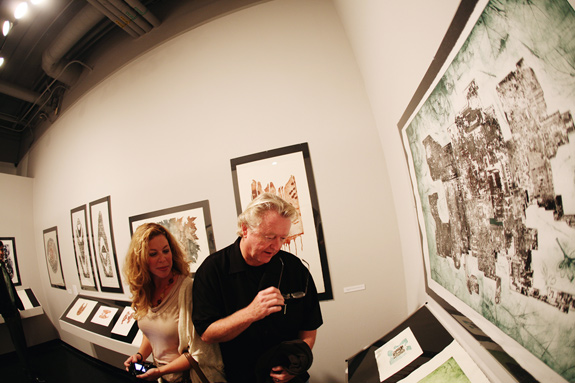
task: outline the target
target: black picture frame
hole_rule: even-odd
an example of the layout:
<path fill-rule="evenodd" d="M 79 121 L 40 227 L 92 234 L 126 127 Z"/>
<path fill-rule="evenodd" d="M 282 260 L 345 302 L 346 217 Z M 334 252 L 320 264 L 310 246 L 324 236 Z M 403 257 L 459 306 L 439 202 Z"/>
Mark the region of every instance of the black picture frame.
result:
<path fill-rule="evenodd" d="M 118 263 L 118 259 L 115 246 L 111 207 L 111 197 L 107 196 L 89 203 L 90 223 L 95 262 L 99 284 L 102 292 L 123 293 L 123 288 Z"/>
<path fill-rule="evenodd" d="M 320 300 L 333 300 L 333 294 L 323 232 L 323 228 L 308 143 L 303 143 L 265 151 L 231 159 L 232 178 L 238 216 L 251 200 L 262 192 L 267 191 L 275 192 L 294 205 L 300 214 L 301 230 L 295 229 L 293 224 L 286 250 L 304 258 L 311 265 L 310 270 L 318 290 L 318 296 Z M 288 196 L 295 191 L 297 198 Z M 292 240 L 295 252 L 291 249 Z M 297 241 L 302 245 L 298 248 Z M 307 246 L 302 246 L 304 240 Z M 289 189 L 290 193 L 284 192 Z M 266 187 L 261 185 L 267 183 Z"/>
<path fill-rule="evenodd" d="M 43 230 L 43 238 L 47 269 L 50 281 L 51 287 L 65 290 L 66 288 L 65 280 L 62 268 L 57 226 L 55 226 L 50 228 Z"/>
<path fill-rule="evenodd" d="M 136 228 L 142 224 L 151 222 L 159 224 L 167 228 L 170 232 L 180 243 L 190 262 L 190 270 L 193 276 L 200 265 L 207 256 L 216 251 L 214 233 L 211 218 L 209 202 L 208 199 L 145 213 L 129 217 L 130 236 L 132 236 Z"/>
<path fill-rule="evenodd" d="M 17 258 L 15 239 L 15 237 L 0 237 L 0 241 L 2 241 L 4 248 L 4 252 L 5 256 L 8 267 L 12 269 L 12 281 L 15 286 L 22 286 Z"/>
<path fill-rule="evenodd" d="M 570 357 L 573 343 L 571 313 L 575 296 L 572 279 L 567 281 L 565 269 L 575 246 L 573 231 L 557 226 L 559 221 L 572 222 L 575 214 L 564 207 L 573 205 L 572 193 L 557 191 L 555 181 L 564 178 L 572 184 L 572 173 L 565 170 L 566 159 L 574 151 L 567 144 L 573 141 L 573 115 L 575 111 L 573 46 L 563 48 L 562 41 L 573 41 L 575 12 L 571 3 L 564 1 L 518 2 L 512 1 L 462 0 L 450 26 L 430 66 L 398 124 L 410 173 L 425 265 L 427 293 L 447 310 L 456 309 L 493 337 L 536 378 L 545 381 L 557 379 L 557 374 L 570 381 L 575 378 L 574 359 Z M 554 179 L 540 198 L 541 180 Z M 482 199 L 487 203 L 466 206 L 469 202 Z M 526 312 L 524 321 L 509 325 Z M 553 160 L 562 170 L 555 174 Z M 523 247 L 511 248 L 510 244 L 522 243 Z M 498 241 L 504 231 L 505 241 Z"/>
<path fill-rule="evenodd" d="M 71 210 L 71 221 L 72 237 L 76 262 L 79 281 L 81 289 L 91 291 L 98 291 L 98 289 L 94 272 L 92 254 L 90 243 L 90 239 L 87 214 L 86 209 L 86 205 L 82 205 Z"/>

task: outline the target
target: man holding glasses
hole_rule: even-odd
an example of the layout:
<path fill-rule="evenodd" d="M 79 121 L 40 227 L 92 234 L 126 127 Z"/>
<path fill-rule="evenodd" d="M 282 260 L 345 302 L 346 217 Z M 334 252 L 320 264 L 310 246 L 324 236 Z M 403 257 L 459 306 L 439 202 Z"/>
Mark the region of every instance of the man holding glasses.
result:
<path fill-rule="evenodd" d="M 277 350 L 279 345 L 299 340 L 305 348 L 309 347 L 310 360 L 318 329 L 323 322 L 316 288 L 307 264 L 294 255 L 281 249 L 289 235 L 291 225 L 298 215 L 297 210 L 282 198 L 270 193 L 263 193 L 252 201 L 238 218 L 238 239 L 231 245 L 209 256 L 196 271 L 193 292 L 193 323 L 204 341 L 210 343 L 220 343 L 228 383 L 253 383 L 264 380 L 256 380 L 256 365 L 260 359 L 273 360 L 269 354 L 270 350 Z M 291 367 L 272 364 L 266 381 L 281 382 L 305 382 L 310 376 L 305 372 L 296 375 Z"/>

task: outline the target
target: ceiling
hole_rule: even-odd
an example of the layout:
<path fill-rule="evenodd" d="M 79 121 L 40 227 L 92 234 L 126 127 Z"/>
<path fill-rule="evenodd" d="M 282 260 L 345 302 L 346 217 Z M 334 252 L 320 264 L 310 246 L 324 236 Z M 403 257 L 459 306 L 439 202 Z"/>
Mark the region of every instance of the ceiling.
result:
<path fill-rule="evenodd" d="M 0 161 L 17 165 L 37 139 L 54 123 L 67 107 L 119 67 L 168 39 L 215 18 L 263 1 L 247 0 L 45 0 L 36 6 L 30 3 L 27 16 L 15 22 L 9 34 L 5 37 L 0 32 L 0 56 L 6 60 L 0 70 Z M 13 20 L 13 10 L 17 4 L 25 0 L 0 0 L 0 21 Z"/>

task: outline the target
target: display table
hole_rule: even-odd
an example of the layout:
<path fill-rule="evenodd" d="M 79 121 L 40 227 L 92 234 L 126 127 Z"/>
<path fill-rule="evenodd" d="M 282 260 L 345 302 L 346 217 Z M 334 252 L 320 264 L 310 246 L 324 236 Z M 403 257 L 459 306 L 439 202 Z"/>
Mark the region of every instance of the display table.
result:
<path fill-rule="evenodd" d="M 113 300 L 77 295 L 60 318 L 60 324 L 62 329 L 99 346 L 129 355 L 136 352 L 141 342 L 142 336 L 134 316 L 134 311 L 130 306 L 131 302 Z"/>
<path fill-rule="evenodd" d="M 40 315 L 44 313 L 44 312 L 40 304 L 36 298 L 33 292 L 30 288 L 17 288 L 17 292 L 24 306 L 24 310 L 20 310 L 20 314 L 21 318 L 27 318 Z M 4 322 L 4 318 L 0 315 L 0 324 Z"/>

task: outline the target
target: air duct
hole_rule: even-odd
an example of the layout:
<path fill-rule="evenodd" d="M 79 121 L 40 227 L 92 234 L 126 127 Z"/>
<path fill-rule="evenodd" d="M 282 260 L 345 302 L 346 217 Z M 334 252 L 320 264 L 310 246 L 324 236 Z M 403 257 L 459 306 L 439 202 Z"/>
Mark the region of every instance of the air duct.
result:
<path fill-rule="evenodd" d="M 104 15 L 88 3 L 61 32 L 51 45 L 44 51 L 42 58 L 42 67 L 46 74 L 55 79 L 67 85 L 73 85 L 81 74 L 82 68 L 77 65 L 72 65 L 66 68 L 67 64 L 61 60 L 67 52 L 85 35 L 99 22 L 104 18 Z"/>

